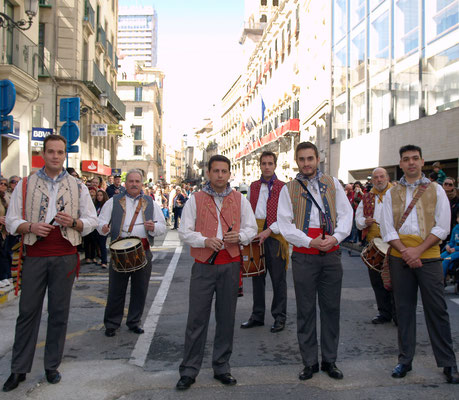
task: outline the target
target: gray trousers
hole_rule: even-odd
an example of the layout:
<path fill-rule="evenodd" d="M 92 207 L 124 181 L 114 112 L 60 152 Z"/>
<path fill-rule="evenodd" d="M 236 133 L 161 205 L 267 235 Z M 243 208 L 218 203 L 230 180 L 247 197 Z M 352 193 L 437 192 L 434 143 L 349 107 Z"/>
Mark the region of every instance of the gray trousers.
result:
<path fill-rule="evenodd" d="M 14 373 L 29 373 L 31 370 L 38 336 L 45 293 L 48 288 L 48 319 L 46 341 L 44 356 L 44 368 L 50 370 L 58 369 L 62 359 L 66 335 L 72 288 L 75 276 L 77 261 L 77 254 L 73 255 L 46 257 L 26 257 L 22 267 L 22 279 L 21 294 L 19 304 L 19 315 L 16 322 L 15 339 L 13 347 L 11 370 Z"/>
<path fill-rule="evenodd" d="M 148 291 L 152 268 L 152 254 L 150 250 L 146 251 L 147 265 L 143 268 L 139 270 L 127 273 L 115 271 L 110 262 L 109 275 L 109 285 L 107 302 L 104 315 L 104 324 L 106 328 L 110 328 L 117 329 L 121 324 L 124 312 L 125 298 L 129 279 L 131 279 L 130 300 L 126 324 L 130 329 L 140 325 L 142 315 L 144 310 L 145 302 Z"/>
<path fill-rule="evenodd" d="M 412 269 L 401 258 L 390 256 L 389 262 L 391 278 L 395 301 L 398 323 L 399 362 L 405 364 L 411 364 L 415 353 L 416 339 L 416 312 L 418 288 L 420 289 L 426 323 L 431 344 L 438 367 L 448 367 L 457 365 L 453 348 L 449 318 L 447 307 L 444 297 L 444 290 L 443 273 L 441 261 L 427 259 L 423 259 L 423 267 Z"/>
<path fill-rule="evenodd" d="M 339 339 L 339 327 L 342 278 L 343 274 L 341 260 L 341 252 L 338 250 L 324 255 L 312 255 L 295 252 L 292 255 L 292 268 L 297 307 L 297 333 L 301 356 L 305 366 L 311 366 L 318 362 L 318 349 L 316 323 L 316 302 L 318 297 L 320 313 L 321 336 L 320 340 L 322 357 L 322 361 L 329 362 L 336 362 Z"/>
<path fill-rule="evenodd" d="M 394 312 L 395 312 L 394 307 L 393 293 L 385 289 L 380 272 L 373 270 L 375 269 L 368 268 L 369 278 L 375 295 L 378 311 L 380 315 L 389 320 L 395 317 Z"/>
<path fill-rule="evenodd" d="M 235 316 L 239 282 L 240 262 L 235 262 L 227 264 L 214 265 L 194 263 L 192 267 L 189 295 L 189 311 L 185 335 L 184 357 L 179 369 L 180 375 L 195 378 L 199 373 L 203 359 L 212 304 L 212 300 L 215 292 L 215 309 L 216 329 L 213 347 L 212 366 L 215 374 L 222 374 L 230 372 L 229 360 L 232 352 Z"/>
<path fill-rule="evenodd" d="M 286 260 L 283 260 L 280 254 L 278 255 L 280 248 L 280 242 L 274 238 L 268 237 L 264 243 L 266 268 L 267 270 L 263 275 L 252 278 L 253 294 L 253 310 L 250 318 L 260 322 L 264 322 L 265 310 L 265 297 L 266 275 L 269 271 L 273 289 L 273 298 L 271 306 L 271 313 L 275 321 L 286 322 L 287 297 L 286 267 Z"/>

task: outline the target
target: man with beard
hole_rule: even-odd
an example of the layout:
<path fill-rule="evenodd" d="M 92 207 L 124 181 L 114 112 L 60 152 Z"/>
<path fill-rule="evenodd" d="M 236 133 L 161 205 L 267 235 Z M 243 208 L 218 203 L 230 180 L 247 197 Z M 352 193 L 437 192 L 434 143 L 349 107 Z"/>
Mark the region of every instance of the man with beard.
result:
<path fill-rule="evenodd" d="M 293 245 L 292 268 L 297 307 L 297 335 L 304 368 L 299 376 L 300 381 L 310 379 L 319 369 L 316 324 L 316 300 L 318 296 L 320 311 L 322 364 L 321 369 L 334 379 L 342 379 L 343 375 L 336 365 L 339 336 L 339 327 L 342 274 L 341 254 L 339 250 L 339 243 L 349 235 L 352 226 L 353 210 L 338 179 L 323 174 L 318 168 L 320 160 L 317 148 L 312 142 L 301 142 L 296 149 L 295 154 L 299 172 L 295 179 L 285 185 L 280 194 L 277 218 L 281 234 Z"/>
<path fill-rule="evenodd" d="M 385 168 L 376 168 L 372 173 L 372 180 L 373 188 L 367 193 L 365 193 L 362 200 L 357 207 L 355 219 L 356 225 L 358 229 L 362 230 L 362 239 L 366 239 L 369 244 L 375 238 L 381 238 L 379 226 L 381 222 L 381 215 L 384 197 L 386 193 L 392 186 L 389 182 L 389 177 Z M 372 324 L 383 324 L 389 322 L 393 319 L 396 321 L 392 296 L 391 292 L 384 288 L 384 285 L 381 277 L 381 273 L 372 268 L 368 268 L 369 277 L 376 299 L 379 314 L 372 319 Z"/>

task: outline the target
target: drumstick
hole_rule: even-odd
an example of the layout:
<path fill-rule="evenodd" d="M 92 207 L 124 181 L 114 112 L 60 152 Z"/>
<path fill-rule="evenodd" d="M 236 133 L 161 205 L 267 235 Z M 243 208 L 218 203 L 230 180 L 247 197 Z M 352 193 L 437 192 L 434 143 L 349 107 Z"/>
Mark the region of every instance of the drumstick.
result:
<path fill-rule="evenodd" d="M 214 251 L 212 255 L 211 255 L 207 261 L 208 264 L 213 265 L 214 265 L 217 255 L 218 257 L 219 250 L 215 251 Z M 232 227 L 231 225 L 228 229 L 227 233 L 232 231 Z"/>
<path fill-rule="evenodd" d="M 63 204 L 58 211 L 59 212 L 60 212 L 64 211 L 65 207 L 68 204 L 66 203 L 67 204 Z M 56 214 L 49 223 L 49 225 L 53 225 L 55 221 L 56 215 L 58 214 Z M 43 240 L 43 237 L 39 236 L 37 236 L 37 239 L 38 241 Z"/>

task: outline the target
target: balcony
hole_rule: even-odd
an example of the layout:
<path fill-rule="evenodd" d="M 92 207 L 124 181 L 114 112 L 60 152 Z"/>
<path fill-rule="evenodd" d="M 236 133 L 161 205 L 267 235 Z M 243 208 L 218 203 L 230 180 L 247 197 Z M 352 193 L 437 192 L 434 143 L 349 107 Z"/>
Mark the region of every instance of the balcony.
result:
<path fill-rule="evenodd" d="M 99 25 L 97 29 L 97 33 L 96 48 L 100 53 L 105 52 L 107 45 L 106 34 L 104 29 Z"/>
<path fill-rule="evenodd" d="M 4 39 L 6 44 L 0 55 L 0 79 L 10 79 L 14 84 L 18 93 L 23 95 L 29 99 L 37 95 L 38 85 L 38 62 L 39 58 L 38 51 L 38 46 L 33 42 L 21 31 L 16 28 L 11 31 L 4 31 L 5 35 Z"/>
<path fill-rule="evenodd" d="M 125 118 L 126 107 L 124 103 L 120 100 L 116 93 L 106 79 L 99 69 L 95 62 L 88 61 L 85 63 L 86 67 L 83 72 L 83 80 L 90 90 L 98 97 L 102 93 L 106 93 L 108 96 L 108 107 L 119 119 L 124 120 Z"/>
<path fill-rule="evenodd" d="M 51 8 L 52 6 L 52 0 L 39 0 L 39 7 L 42 8 Z"/>
<path fill-rule="evenodd" d="M 88 0 L 86 0 L 85 3 L 85 12 L 83 22 L 83 26 L 88 36 L 94 33 L 95 25 L 95 12 L 90 3 Z"/>

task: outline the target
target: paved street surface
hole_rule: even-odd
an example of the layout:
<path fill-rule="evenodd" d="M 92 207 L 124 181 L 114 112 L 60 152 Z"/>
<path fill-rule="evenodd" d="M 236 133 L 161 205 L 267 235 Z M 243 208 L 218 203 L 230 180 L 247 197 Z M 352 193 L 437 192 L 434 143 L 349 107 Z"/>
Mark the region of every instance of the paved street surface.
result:
<path fill-rule="evenodd" d="M 242 330 L 238 326 L 249 317 L 251 308 L 251 281 L 245 280 L 245 296 L 238 301 L 233 355 L 231 361 L 233 375 L 239 380 L 236 387 L 225 387 L 213 379 L 211 364 L 211 346 L 207 347 L 201 372 L 192 388 L 185 392 L 177 392 L 174 387 L 179 377 L 178 366 L 181 360 L 188 305 L 187 301 L 191 260 L 188 247 L 182 246 L 175 231 L 168 231 L 167 235 L 155 241 L 153 271 L 144 316 L 145 335 L 131 333 L 124 324 L 113 338 L 105 337 L 102 323 L 108 285 L 108 272 L 93 265 L 83 265 L 80 276 L 74 287 L 65 353 L 60 370 L 63 376 L 61 383 L 54 385 L 47 384 L 43 369 L 43 350 L 46 328 L 46 312 L 44 312 L 33 370 L 15 392 L 1 394 L 3 399 L 98 399 L 233 399 L 302 399 L 312 397 L 318 399 L 443 399 L 459 399 L 459 387 L 445 383 L 440 369 L 436 368 L 426 330 L 421 301 L 418 306 L 418 345 L 412 372 L 402 381 L 391 378 L 390 373 L 397 361 L 397 329 L 391 324 L 376 326 L 371 324 L 371 318 L 376 315 L 375 301 L 366 270 L 356 252 L 350 257 L 347 250 L 343 250 L 344 278 L 342 296 L 341 333 L 338 365 L 346 377 L 341 381 L 334 381 L 324 373 L 315 374 L 311 380 L 304 382 L 298 380 L 298 374 L 302 368 L 296 337 L 295 304 L 291 270 L 288 271 L 289 298 L 287 328 L 282 332 L 275 334 L 268 332 L 273 318 L 267 313 L 264 327 Z M 2 385 L 10 373 L 11 350 L 18 307 L 18 298 L 0 307 L 0 378 Z M 448 286 L 447 299 L 456 351 L 459 348 L 459 298 Z M 208 340 L 213 339 L 215 323 L 212 315 L 209 330 Z M 270 305 L 272 291 L 268 282 L 267 301 Z"/>

